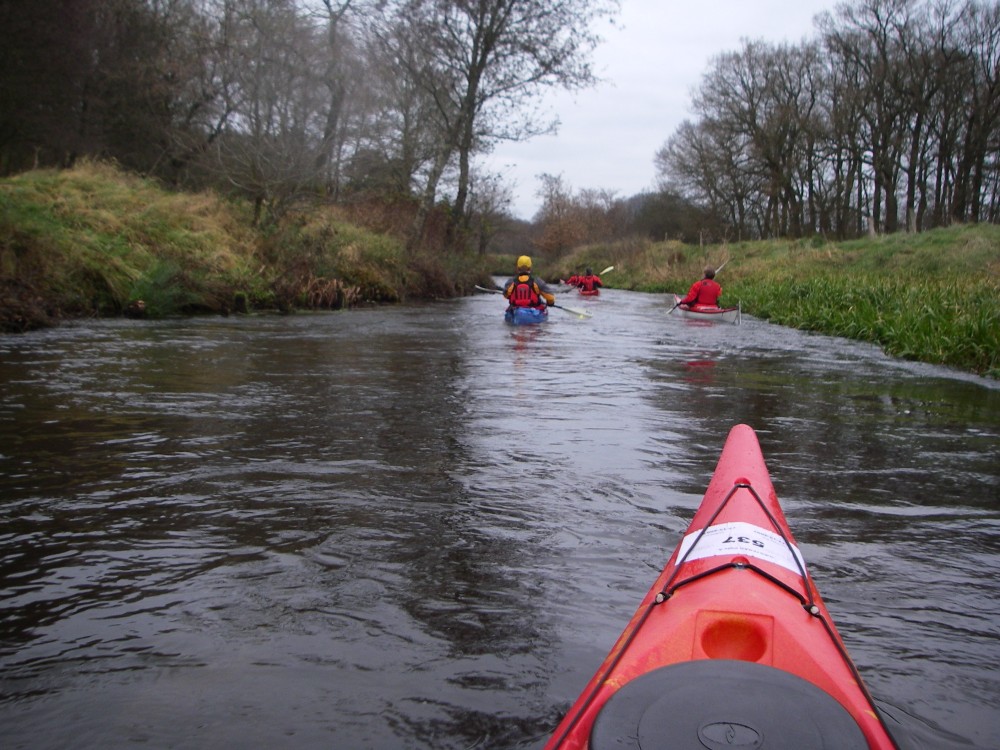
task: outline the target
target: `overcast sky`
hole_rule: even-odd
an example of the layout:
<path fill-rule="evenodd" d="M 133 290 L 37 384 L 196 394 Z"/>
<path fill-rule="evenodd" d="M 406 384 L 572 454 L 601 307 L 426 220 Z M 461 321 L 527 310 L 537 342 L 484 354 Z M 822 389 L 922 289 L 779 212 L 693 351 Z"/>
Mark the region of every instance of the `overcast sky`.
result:
<path fill-rule="evenodd" d="M 616 29 L 605 25 L 598 31 L 605 40 L 594 54 L 595 72 L 605 81 L 594 88 L 574 94 L 554 93 L 544 98 L 543 110 L 557 116 L 561 124 L 557 135 L 537 137 L 520 144 L 501 144 L 488 159 L 490 169 L 501 173 L 514 192 L 513 214 L 530 220 L 540 206 L 538 174 L 545 173 L 563 177 L 565 186 L 574 192 L 587 188 L 612 190 L 620 199 L 655 188 L 654 155 L 685 119 L 691 119 L 690 97 L 717 54 L 739 50 L 742 39 L 795 43 L 818 36 L 812 18 L 822 11 L 833 11 L 837 0 L 624 0 Z"/>

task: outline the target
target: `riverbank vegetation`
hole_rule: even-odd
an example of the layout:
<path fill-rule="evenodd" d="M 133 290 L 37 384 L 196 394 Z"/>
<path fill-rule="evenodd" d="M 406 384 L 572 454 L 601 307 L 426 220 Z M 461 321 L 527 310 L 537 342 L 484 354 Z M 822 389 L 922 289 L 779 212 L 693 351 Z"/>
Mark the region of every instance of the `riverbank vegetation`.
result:
<path fill-rule="evenodd" d="M 185 314 L 336 309 L 362 304 L 455 297 L 512 270 L 516 256 L 407 250 L 405 239 L 409 213 L 370 206 L 349 215 L 344 208 L 322 207 L 290 213 L 267 229 L 252 226 L 249 202 L 224 199 L 212 192 L 176 193 L 107 164 L 85 162 L 70 170 L 37 170 L 0 181 L 0 329 L 11 332 L 51 325 L 70 317 L 128 315 L 155 317 Z M 616 266 L 604 279 L 608 286 L 655 293 L 684 292 L 706 266 L 723 267 L 719 275 L 728 303 L 740 302 L 746 313 L 779 324 L 872 342 L 891 354 L 1000 378 L 1000 226 L 964 225 L 913 234 L 898 234 L 837 243 L 822 240 L 756 241 L 701 246 L 636 239 L 582 246 L 560 255 L 535 254 L 537 271 L 549 279 L 564 278 L 589 266 L 596 270 Z"/>
<path fill-rule="evenodd" d="M 996 228 L 1000 221 L 1000 96 L 996 72 L 1000 11 L 998 0 L 921 1 L 849 0 L 816 17 L 816 37 L 791 45 L 752 40 L 712 57 L 684 121 L 653 157 L 657 190 L 624 197 L 600 186 L 574 189 L 559 175 L 539 174 L 541 206 L 529 222 L 510 215 L 513 189 L 486 159 L 497 144 L 555 132 L 539 103 L 555 90 L 580 90 L 597 83 L 592 60 L 601 23 L 618 16 L 619 0 L 489 0 L 476 4 L 410 1 L 182 0 L 37 0 L 2 16 L 0 43 L 0 329 L 14 332 L 86 315 L 163 315 L 314 309 L 461 295 L 496 273 L 509 273 L 517 254 L 533 254 L 543 274 L 617 265 L 608 284 L 654 291 L 684 291 L 706 263 L 728 264 L 720 281 L 747 312 L 784 324 L 877 342 L 890 353 L 998 376 Z"/>
<path fill-rule="evenodd" d="M 510 214 L 515 186 L 491 164 L 496 145 L 555 132 L 556 118 L 547 117 L 546 98 L 558 90 L 579 91 L 598 83 L 592 60 L 602 26 L 621 12 L 620 0 L 485 0 L 474 4 L 421 0 L 73 0 L 32 0 L 0 16 L 0 177 L 40 167 L 67 168 L 83 157 L 108 159 L 180 191 L 212 190 L 250 202 L 250 221 L 265 226 L 312 201 L 343 205 L 369 199 L 414 203 L 406 243 L 428 248 L 427 222 L 438 208 L 450 249 L 517 250 L 497 230 L 516 221 Z M 544 254 L 564 252 L 581 244 L 640 236 L 693 243 L 821 236 L 839 240 L 972 223 L 1000 223 L 1000 91 L 996 66 L 1000 13 L 998 0 L 850 0 L 831 3 L 815 20 L 815 35 L 798 43 L 743 40 L 737 50 L 703 49 L 707 67 L 687 106 L 693 117 L 662 133 L 663 146 L 651 155 L 657 190 L 623 196 L 603 185 L 570 186 L 559 174 L 537 174 L 537 184 L 518 187 L 541 198 L 541 206 L 516 229 Z M 625 137 L 611 127 L 593 135 L 595 144 Z"/>
<path fill-rule="evenodd" d="M 1000 226 L 983 224 L 955 226 L 914 234 L 898 234 L 837 243 L 822 240 L 762 241 L 696 247 L 674 242 L 657 243 L 638 241 L 583 247 L 552 268 L 554 276 L 565 277 L 586 266 L 598 269 L 614 263 L 616 269 L 603 280 L 610 286 L 650 292 L 684 293 L 707 267 L 722 268 L 717 279 L 724 287 L 723 304 L 741 304 L 745 313 L 782 325 L 875 343 L 892 356 L 949 366 L 1000 379 Z"/>
<path fill-rule="evenodd" d="M 244 200 L 226 200 L 212 192 L 176 193 L 105 163 L 83 162 L 71 170 L 37 170 L 0 181 L 0 331 L 22 331 L 50 325 L 67 318 L 123 315 L 161 317 L 181 314 L 247 312 L 256 310 L 337 309 L 367 302 L 386 302 L 456 296 L 488 278 L 482 259 L 472 254 L 432 254 L 407 250 L 401 237 L 364 228 L 334 207 L 292 212 L 263 230 L 249 220 L 253 204 Z"/>

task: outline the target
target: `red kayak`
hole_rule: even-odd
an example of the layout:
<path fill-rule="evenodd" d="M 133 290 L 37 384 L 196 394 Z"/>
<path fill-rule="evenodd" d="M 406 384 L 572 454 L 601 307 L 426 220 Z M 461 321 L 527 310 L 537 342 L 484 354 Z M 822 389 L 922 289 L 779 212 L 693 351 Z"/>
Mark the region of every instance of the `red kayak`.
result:
<path fill-rule="evenodd" d="M 898 750 L 848 653 L 798 549 L 779 504 L 754 431 L 745 424 L 732 428 L 703 500 L 681 542 L 602 665 L 560 723 L 545 748 L 712 750 L 731 748 L 774 750 Z"/>
<path fill-rule="evenodd" d="M 581 296 L 599 296 L 600 292 L 600 288 L 595 288 L 590 290 L 586 290 L 582 288 L 578 288 L 578 291 Z"/>
<path fill-rule="evenodd" d="M 680 317 L 714 322 L 741 323 L 741 307 L 722 308 L 717 306 L 697 305 L 693 306 L 680 304 L 681 297 L 674 295 L 674 305 L 668 313 L 672 313 L 676 310 Z"/>

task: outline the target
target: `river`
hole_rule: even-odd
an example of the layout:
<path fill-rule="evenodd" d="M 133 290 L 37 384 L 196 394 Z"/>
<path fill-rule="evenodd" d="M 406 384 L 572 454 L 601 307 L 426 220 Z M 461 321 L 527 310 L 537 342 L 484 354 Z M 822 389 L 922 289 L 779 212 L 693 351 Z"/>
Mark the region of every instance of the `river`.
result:
<path fill-rule="evenodd" d="M 542 327 L 511 328 L 502 322 L 502 299 L 487 295 L 435 303 L 312 314 L 147 321 L 87 321 L 0 339 L 0 729 L 4 748 L 538 748 L 594 672 L 687 527 L 733 424 L 755 428 L 786 516 L 842 637 L 904 750 L 1000 746 L 1000 392 L 997 382 L 889 358 L 873 346 L 780 328 L 744 315 L 742 326 L 701 324 L 668 316 L 665 297 L 607 289 L 598 300 L 559 299 L 593 314 L 588 320 L 558 309 Z"/>

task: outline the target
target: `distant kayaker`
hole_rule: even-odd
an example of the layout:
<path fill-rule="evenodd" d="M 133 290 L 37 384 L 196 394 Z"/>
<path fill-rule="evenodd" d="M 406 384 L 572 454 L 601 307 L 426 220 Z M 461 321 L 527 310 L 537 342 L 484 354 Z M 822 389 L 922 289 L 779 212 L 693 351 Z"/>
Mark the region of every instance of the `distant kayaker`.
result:
<path fill-rule="evenodd" d="M 723 288 L 713 280 L 716 272 L 714 268 L 708 267 L 704 269 L 704 275 L 702 279 L 694 283 L 687 294 L 678 304 L 689 307 L 718 307 Z"/>
<path fill-rule="evenodd" d="M 548 304 L 555 304 L 555 298 L 545 281 L 532 275 L 532 262 L 530 256 L 522 255 L 517 260 L 515 275 L 505 282 L 503 292 L 512 307 L 530 307 L 541 308 Z"/>
<path fill-rule="evenodd" d="M 583 292 L 591 292 L 602 287 L 603 283 L 598 275 L 593 274 L 592 269 L 588 267 L 584 275 L 578 278 L 577 285 Z"/>

